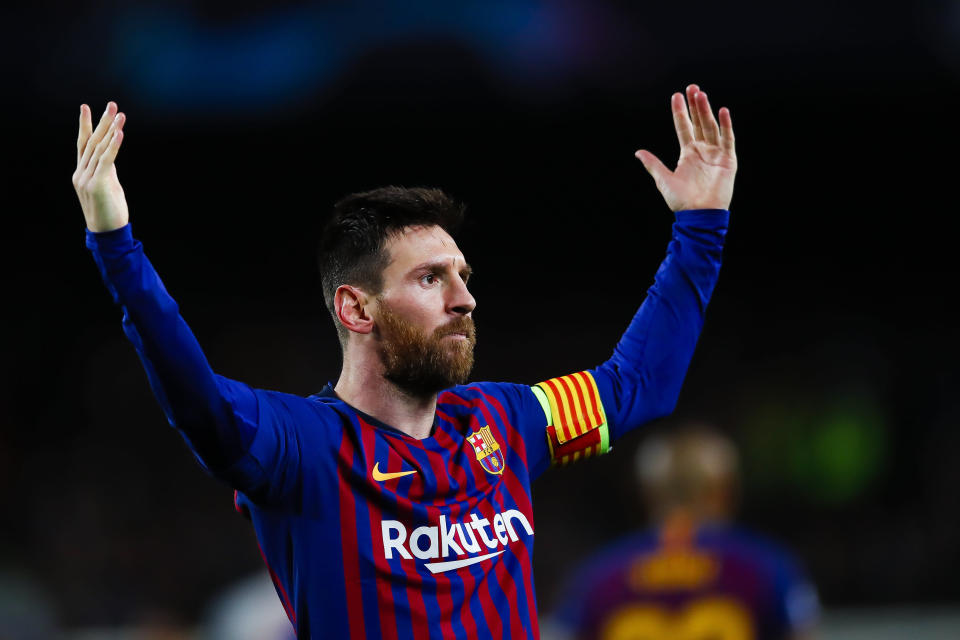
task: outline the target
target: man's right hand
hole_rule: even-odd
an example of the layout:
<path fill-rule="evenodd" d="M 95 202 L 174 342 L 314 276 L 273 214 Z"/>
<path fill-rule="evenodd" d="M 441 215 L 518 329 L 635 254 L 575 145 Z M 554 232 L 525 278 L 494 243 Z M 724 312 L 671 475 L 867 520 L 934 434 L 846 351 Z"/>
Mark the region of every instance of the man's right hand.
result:
<path fill-rule="evenodd" d="M 118 178 L 114 161 L 123 139 L 122 129 L 125 122 L 125 114 L 118 112 L 115 102 L 109 102 L 95 130 L 92 129 L 90 108 L 85 104 L 81 105 L 77 146 L 77 167 L 71 179 L 78 195 L 88 230 L 95 232 L 105 232 L 121 228 L 128 223 L 129 215 L 124 193 Z"/>

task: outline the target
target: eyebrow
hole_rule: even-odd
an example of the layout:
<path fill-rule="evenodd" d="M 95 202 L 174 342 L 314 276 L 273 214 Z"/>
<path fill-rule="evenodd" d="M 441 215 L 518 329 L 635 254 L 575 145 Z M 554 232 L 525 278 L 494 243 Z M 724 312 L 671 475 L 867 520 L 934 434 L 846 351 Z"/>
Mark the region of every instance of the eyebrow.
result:
<path fill-rule="evenodd" d="M 449 263 L 441 261 L 430 261 L 416 266 L 410 271 L 412 272 L 424 270 L 443 271 L 447 269 Z M 463 267 L 457 272 L 462 276 L 466 278 L 472 275 L 474 271 L 472 267 L 467 263 L 465 262 Z"/>

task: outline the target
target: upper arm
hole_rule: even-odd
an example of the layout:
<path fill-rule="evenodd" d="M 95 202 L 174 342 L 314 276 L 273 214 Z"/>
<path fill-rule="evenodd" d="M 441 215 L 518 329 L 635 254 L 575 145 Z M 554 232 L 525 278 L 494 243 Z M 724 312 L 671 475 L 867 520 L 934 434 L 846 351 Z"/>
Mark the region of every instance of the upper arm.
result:
<path fill-rule="evenodd" d="M 259 503 L 268 504 L 296 504 L 300 499 L 304 474 L 304 451 L 311 451 L 313 455 L 323 455 L 322 450 L 329 451 L 330 424 L 335 418 L 333 410 L 325 405 L 294 395 L 255 389 L 246 384 L 216 375 L 221 396 L 231 409 L 231 441 L 232 455 L 215 466 L 203 458 L 194 443 L 190 443 L 200 463 L 213 474 Z"/>

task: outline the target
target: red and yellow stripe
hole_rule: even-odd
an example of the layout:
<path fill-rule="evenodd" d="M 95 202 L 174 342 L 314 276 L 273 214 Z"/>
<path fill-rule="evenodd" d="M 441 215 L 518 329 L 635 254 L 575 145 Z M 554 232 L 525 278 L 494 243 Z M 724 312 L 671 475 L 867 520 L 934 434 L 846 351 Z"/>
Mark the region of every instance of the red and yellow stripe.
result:
<path fill-rule="evenodd" d="M 550 408 L 551 422 L 547 429 L 548 440 L 553 461 L 562 465 L 606 452 L 609 447 L 606 419 L 595 380 L 587 370 L 544 381 L 536 385 L 545 395 Z"/>

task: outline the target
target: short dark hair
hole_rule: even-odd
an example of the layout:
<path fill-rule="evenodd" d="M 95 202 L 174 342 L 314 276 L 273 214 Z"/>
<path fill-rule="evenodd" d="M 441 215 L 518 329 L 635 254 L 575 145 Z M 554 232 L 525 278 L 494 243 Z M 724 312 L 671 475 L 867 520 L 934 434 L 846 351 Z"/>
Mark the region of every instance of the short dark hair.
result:
<path fill-rule="evenodd" d="M 335 291 L 344 283 L 362 288 L 374 296 L 382 290 L 382 274 L 390 260 L 385 244 L 391 235 L 412 226 L 439 226 L 453 236 L 463 221 L 465 208 L 437 188 L 388 186 L 372 190 L 351 194 L 336 202 L 332 216 L 322 232 L 318 255 L 318 261 L 325 304 L 333 317 L 341 342 L 345 346 L 346 330 L 337 319 L 334 303 Z"/>

